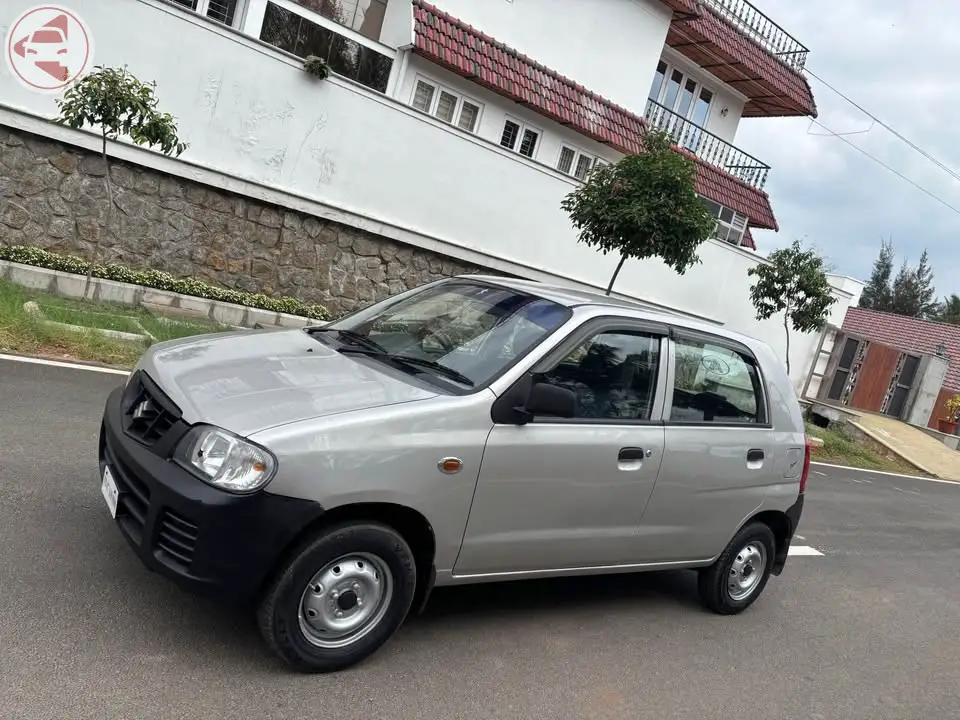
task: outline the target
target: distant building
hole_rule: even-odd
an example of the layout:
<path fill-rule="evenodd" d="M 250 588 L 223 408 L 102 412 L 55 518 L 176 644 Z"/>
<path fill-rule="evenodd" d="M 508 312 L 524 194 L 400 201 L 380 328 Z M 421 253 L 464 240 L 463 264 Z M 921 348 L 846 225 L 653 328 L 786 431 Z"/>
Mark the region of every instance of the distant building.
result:
<path fill-rule="evenodd" d="M 841 331 L 846 334 L 865 341 L 864 345 L 870 344 L 885 345 L 915 356 L 927 355 L 946 358 L 947 366 L 940 390 L 927 424 L 932 428 L 936 428 L 940 418 L 946 417 L 944 402 L 950 397 L 960 392 L 960 326 L 930 321 L 862 308 L 851 307 L 846 314 Z M 857 361 L 855 355 L 850 362 Z"/>

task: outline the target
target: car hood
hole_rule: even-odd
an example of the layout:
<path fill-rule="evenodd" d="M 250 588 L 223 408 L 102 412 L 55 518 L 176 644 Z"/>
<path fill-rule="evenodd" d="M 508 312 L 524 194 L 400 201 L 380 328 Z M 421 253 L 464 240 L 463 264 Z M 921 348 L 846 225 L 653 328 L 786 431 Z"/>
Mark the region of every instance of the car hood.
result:
<path fill-rule="evenodd" d="M 275 426 L 328 415 L 428 399 L 438 394 L 393 375 L 393 370 L 380 370 L 370 361 L 357 356 L 345 356 L 299 330 L 245 331 L 195 337 L 158 344 L 144 355 L 140 366 L 180 408 L 185 421 L 210 423 L 241 435 L 249 435 Z"/>

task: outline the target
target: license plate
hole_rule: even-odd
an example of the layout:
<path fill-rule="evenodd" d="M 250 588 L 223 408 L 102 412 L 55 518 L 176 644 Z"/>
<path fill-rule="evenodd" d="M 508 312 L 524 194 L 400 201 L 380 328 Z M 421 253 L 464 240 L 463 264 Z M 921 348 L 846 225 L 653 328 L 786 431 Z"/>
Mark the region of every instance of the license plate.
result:
<path fill-rule="evenodd" d="M 118 505 L 119 491 L 115 481 L 108 466 L 104 466 L 101 488 L 101 492 L 106 502 L 108 508 L 112 517 L 116 518 Z"/>

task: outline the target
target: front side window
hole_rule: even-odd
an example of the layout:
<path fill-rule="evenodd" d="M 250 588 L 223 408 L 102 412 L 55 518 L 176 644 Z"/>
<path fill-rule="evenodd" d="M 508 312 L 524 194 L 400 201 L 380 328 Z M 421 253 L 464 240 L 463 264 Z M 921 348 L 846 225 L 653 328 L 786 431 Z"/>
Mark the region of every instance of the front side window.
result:
<path fill-rule="evenodd" d="M 577 398 L 577 418 L 597 420 L 649 420 L 653 406 L 660 355 L 660 337 L 627 331 L 606 331 L 593 336 L 579 345 L 552 369 L 543 374 L 543 381 L 572 390 Z"/>
<path fill-rule="evenodd" d="M 675 378 L 670 420 L 674 422 L 708 423 L 739 423 L 752 424 L 761 422 L 764 415 L 759 375 L 753 358 L 719 344 L 689 339 L 678 339 L 675 343 Z"/>
<path fill-rule="evenodd" d="M 454 386 L 461 390 L 484 385 L 493 380 L 568 320 L 571 315 L 569 308 L 533 295 L 504 287 L 471 281 L 450 281 L 431 287 L 401 299 L 388 299 L 322 328 L 322 332 L 334 335 L 339 331 L 362 335 L 365 341 L 387 354 L 384 358 L 411 358 L 420 362 L 417 368 L 426 369 L 425 361 L 435 363 L 462 376 L 459 380 L 451 374 L 436 374 L 434 379 Z"/>

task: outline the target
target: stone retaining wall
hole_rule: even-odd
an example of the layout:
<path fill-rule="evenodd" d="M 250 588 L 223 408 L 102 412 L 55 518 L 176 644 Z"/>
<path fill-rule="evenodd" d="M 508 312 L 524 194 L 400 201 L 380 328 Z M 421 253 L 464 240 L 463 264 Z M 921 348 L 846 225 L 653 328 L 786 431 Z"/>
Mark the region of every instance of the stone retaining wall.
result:
<path fill-rule="evenodd" d="M 137 269 L 154 268 L 184 277 L 194 277 L 239 290 L 291 296 L 326 306 L 333 316 L 373 301 L 443 277 L 484 269 L 329 221 L 125 163 L 110 162 L 117 204 L 111 226 L 107 228 L 103 162 L 98 155 L 37 136 L 0 126 L 0 244 L 22 244 L 88 257 L 97 238 L 102 236 L 100 261 L 116 261 Z"/>

